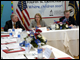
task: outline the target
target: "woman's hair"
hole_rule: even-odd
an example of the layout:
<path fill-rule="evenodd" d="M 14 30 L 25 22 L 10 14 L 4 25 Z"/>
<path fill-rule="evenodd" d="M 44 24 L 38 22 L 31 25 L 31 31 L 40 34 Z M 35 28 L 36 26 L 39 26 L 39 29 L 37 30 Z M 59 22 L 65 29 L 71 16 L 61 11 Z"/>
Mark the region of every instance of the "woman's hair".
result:
<path fill-rule="evenodd" d="M 38 13 L 36 14 L 35 14 L 34 18 L 36 21 L 36 15 L 37 15 L 41 18 L 39 19 L 42 20 L 42 17 L 40 13 Z"/>

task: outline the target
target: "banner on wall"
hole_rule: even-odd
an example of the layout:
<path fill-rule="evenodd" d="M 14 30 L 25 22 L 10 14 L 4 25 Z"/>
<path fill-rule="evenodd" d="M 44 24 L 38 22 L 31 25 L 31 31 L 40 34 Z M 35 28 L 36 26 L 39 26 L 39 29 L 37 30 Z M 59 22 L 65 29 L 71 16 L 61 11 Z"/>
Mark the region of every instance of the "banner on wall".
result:
<path fill-rule="evenodd" d="M 51 18 L 64 16 L 63 12 L 66 10 L 66 2 L 64 1 L 26 1 L 27 7 L 28 13 L 29 11 L 30 18 L 34 18 L 34 17 L 36 13 L 40 13 L 43 18 Z M 16 11 L 16 7 L 14 3 L 18 4 L 16 3 L 19 3 L 15 1 L 13 3 L 14 10 L 15 8 L 14 13 Z"/>

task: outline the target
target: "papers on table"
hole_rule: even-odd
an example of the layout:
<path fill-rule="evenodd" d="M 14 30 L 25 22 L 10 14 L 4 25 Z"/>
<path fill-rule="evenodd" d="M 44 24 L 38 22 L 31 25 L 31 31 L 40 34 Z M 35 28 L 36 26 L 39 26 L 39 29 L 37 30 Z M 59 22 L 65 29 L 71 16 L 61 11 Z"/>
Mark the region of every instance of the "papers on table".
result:
<path fill-rule="evenodd" d="M 1 43 L 8 43 L 13 42 L 17 42 L 17 39 L 15 38 L 12 39 L 8 38 L 1 38 Z"/>
<path fill-rule="evenodd" d="M 24 55 L 19 53 L 13 53 L 7 54 L 2 51 L 1 52 L 1 57 L 4 59 L 26 59 Z"/>
<path fill-rule="evenodd" d="M 10 49 L 19 48 L 20 47 L 18 43 L 13 43 L 13 44 L 1 45 L 2 50 L 7 49 L 6 47 L 8 47 Z"/>
<path fill-rule="evenodd" d="M 37 29 L 41 29 L 43 33 L 44 32 L 47 31 L 47 28 L 45 27 L 41 27 Z"/>
<path fill-rule="evenodd" d="M 25 49 L 21 48 L 17 48 L 9 49 L 7 46 L 7 49 L 3 50 L 3 52 L 8 53 L 13 53 L 25 51 Z"/>
<path fill-rule="evenodd" d="M 1 34 L 9 34 L 9 32 L 3 32 L 5 31 L 1 32 Z"/>
<path fill-rule="evenodd" d="M 26 59 L 26 57 L 22 54 L 23 55 L 19 55 L 13 58 L 17 59 Z"/>

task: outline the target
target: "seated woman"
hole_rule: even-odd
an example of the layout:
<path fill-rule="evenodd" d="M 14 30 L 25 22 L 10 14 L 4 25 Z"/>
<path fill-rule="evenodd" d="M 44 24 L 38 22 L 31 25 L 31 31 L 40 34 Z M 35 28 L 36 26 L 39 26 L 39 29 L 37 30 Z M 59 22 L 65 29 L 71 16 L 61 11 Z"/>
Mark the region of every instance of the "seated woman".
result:
<path fill-rule="evenodd" d="M 47 27 L 46 23 L 43 21 L 41 16 L 38 12 L 34 17 L 35 21 L 34 19 L 31 23 L 31 28 L 35 28 L 36 26 L 39 27 Z"/>

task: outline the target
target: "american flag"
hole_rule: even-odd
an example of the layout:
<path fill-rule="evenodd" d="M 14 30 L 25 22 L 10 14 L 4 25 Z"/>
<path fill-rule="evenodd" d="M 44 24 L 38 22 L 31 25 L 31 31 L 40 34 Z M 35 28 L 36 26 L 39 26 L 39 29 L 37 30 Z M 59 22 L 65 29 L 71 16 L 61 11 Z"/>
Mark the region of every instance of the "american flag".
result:
<path fill-rule="evenodd" d="M 29 14 L 27 10 L 27 6 L 26 1 L 19 1 L 17 5 L 16 12 L 17 15 L 19 20 L 22 24 L 26 30 L 29 30 L 30 22 L 30 18 Z"/>

